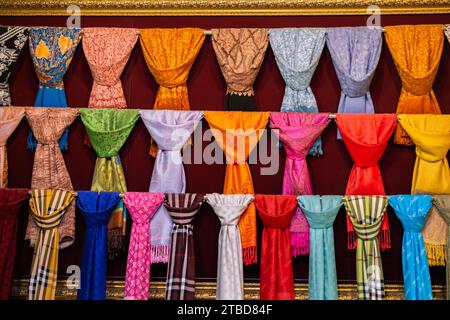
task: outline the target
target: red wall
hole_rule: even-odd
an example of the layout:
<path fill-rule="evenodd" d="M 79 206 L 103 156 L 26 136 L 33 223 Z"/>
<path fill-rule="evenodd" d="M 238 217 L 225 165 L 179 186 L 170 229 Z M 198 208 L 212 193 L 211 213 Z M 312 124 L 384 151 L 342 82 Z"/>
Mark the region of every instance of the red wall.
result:
<path fill-rule="evenodd" d="M 208 29 L 214 27 L 314 27 L 351 26 L 364 25 L 366 18 L 361 16 L 317 17 L 82 17 L 82 26 L 150 27 L 199 27 Z M 344 145 L 336 139 L 336 125 L 332 122 L 322 136 L 325 155 L 308 160 L 314 194 L 343 194 L 352 164 Z M 211 40 L 207 38 L 190 73 L 188 84 L 192 110 L 223 110 L 225 105 L 225 85 L 211 45 Z M 140 119 L 121 152 L 121 156 L 130 191 L 148 191 L 154 160 L 148 156 L 149 135 Z M 146 66 L 139 42 L 134 49 L 121 78 L 129 108 L 151 109 L 158 86 Z M 217 241 L 219 229 L 218 219 L 208 205 L 204 205 L 195 221 L 195 237 L 197 264 L 197 276 L 204 279 L 215 278 L 217 265 Z M 380 163 L 387 194 L 409 193 L 415 156 L 414 148 L 389 145 Z M 70 148 L 64 155 L 75 190 L 89 189 L 95 161 L 94 151 L 83 144 L 84 130 L 82 122 L 78 119 L 72 126 L 69 141 Z M 395 113 L 401 85 L 391 56 L 384 42 L 381 58 L 371 87 L 376 113 Z M 255 84 L 256 97 L 259 110 L 278 111 L 284 92 L 284 84 L 269 46 L 266 56 Z M 25 119 L 8 141 L 10 180 L 10 187 L 30 187 L 33 153 L 26 149 L 27 126 Z M 326 47 L 311 83 L 321 112 L 335 112 L 339 101 L 340 89 L 328 50 Z M 92 82 L 92 76 L 80 45 L 65 77 L 66 92 L 69 105 L 73 107 L 87 106 Z M 14 105 L 33 105 L 38 85 L 29 52 L 25 49 L 11 78 L 11 92 Z M 186 165 L 187 192 L 221 192 L 225 171 L 225 165 Z M 335 221 L 335 238 L 338 279 L 342 281 L 355 281 L 355 252 L 346 249 L 345 215 L 342 210 Z M 390 211 L 392 249 L 382 254 L 386 282 L 402 283 L 401 251 L 402 227 L 394 213 Z M 450 54 L 447 40 L 434 88 L 443 113 L 450 113 Z M 25 207 L 21 215 L 16 273 L 16 277 L 28 277 L 30 268 L 32 251 L 24 240 L 27 212 Z M 80 264 L 84 234 L 82 217 L 77 215 L 77 239 L 72 246 L 60 252 L 60 275 L 64 276 L 67 265 Z M 258 164 L 251 167 L 256 193 L 281 194 L 283 164 L 276 176 L 260 176 Z M 450 15 L 387 16 L 382 18 L 381 25 L 406 24 L 425 24 L 450 22 Z M 65 26 L 65 17 L 0 17 L 0 25 L 48 25 Z M 108 264 L 108 276 L 113 277 L 125 277 L 126 254 Z M 294 259 L 294 274 L 296 279 L 307 279 L 308 269 L 308 256 Z M 445 268 L 431 268 L 433 284 L 443 284 L 445 280 Z M 256 266 L 245 267 L 245 276 L 248 280 L 258 278 L 260 269 Z M 165 276 L 165 265 L 153 265 L 151 274 L 153 278 Z"/>

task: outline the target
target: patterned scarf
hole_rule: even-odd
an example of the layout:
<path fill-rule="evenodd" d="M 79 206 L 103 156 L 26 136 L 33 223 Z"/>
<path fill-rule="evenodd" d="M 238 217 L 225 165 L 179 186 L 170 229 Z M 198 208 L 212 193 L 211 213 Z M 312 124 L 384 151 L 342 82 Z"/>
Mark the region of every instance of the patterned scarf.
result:
<path fill-rule="evenodd" d="M 31 215 L 39 230 L 36 245 L 33 254 L 33 258 L 31 268 L 31 273 L 28 296 L 28 300 L 55 300 L 58 269 L 59 241 L 59 234 L 58 227 L 63 217 L 74 198 L 71 191 L 34 189 L 31 192 L 30 205 Z"/>
<path fill-rule="evenodd" d="M 286 84 L 285 92 L 281 106 L 281 112 L 306 112 L 304 113 L 318 112 L 318 108 L 316 100 L 310 86 L 311 79 L 319 62 L 325 43 L 326 28 L 284 28 L 282 29 L 270 29 L 270 43 L 280 72 Z M 323 154 L 321 140 L 320 136 L 314 143 L 309 151 L 309 155 L 318 156 Z"/>
<path fill-rule="evenodd" d="M 161 205 L 164 200 L 164 193 L 127 192 L 124 196 L 124 200 L 127 207 L 133 220 L 128 251 L 125 285 L 124 299 L 131 300 L 147 300 L 150 281 L 151 256 L 150 252 L 150 227 L 149 223 L 157 210 Z"/>
<path fill-rule="evenodd" d="M 164 205 L 173 221 L 171 253 L 167 271 L 166 290 L 166 300 L 190 300 L 194 299 L 195 291 L 195 259 L 193 231 L 193 227 L 192 222 L 196 214 L 200 209 L 204 196 L 201 194 L 167 194 Z"/>
<path fill-rule="evenodd" d="M 437 196 L 433 196 L 433 203 L 436 207 L 438 209 L 439 213 L 445 222 L 447 226 L 447 234 L 446 253 L 447 259 L 446 270 L 447 292 L 447 300 L 450 300 L 450 260 L 449 262 L 450 256 L 450 195 L 439 195 Z"/>
<path fill-rule="evenodd" d="M 126 181 L 119 155 L 119 151 L 126 141 L 139 117 L 139 110 L 133 109 L 88 109 L 84 108 L 80 110 L 81 118 L 97 156 L 91 187 L 91 191 L 115 191 L 123 193 L 127 191 Z M 111 216 L 108 226 L 108 247 L 110 258 L 116 257 L 123 248 L 123 244 L 126 228 L 126 213 L 123 201 L 120 201 Z"/>
<path fill-rule="evenodd" d="M 313 194 L 306 159 L 308 152 L 313 144 L 329 123 L 329 114 L 323 113 L 319 114 L 307 113 L 286 113 L 272 112 L 270 115 L 270 129 L 276 129 L 275 133 L 283 144 L 286 154 L 286 160 L 283 179 L 283 194 L 296 195 Z M 296 212 L 291 222 L 290 226 L 292 255 L 309 254 L 309 228 L 308 223 L 300 208 L 297 208 Z"/>
<path fill-rule="evenodd" d="M 237 226 L 240 217 L 252 200 L 252 195 L 225 195 L 215 193 L 205 195 L 208 203 L 214 210 L 220 221 L 221 226 L 218 243 L 218 251 L 216 300 L 244 300 L 244 283 L 243 274 L 242 251 L 240 232 Z"/>
<path fill-rule="evenodd" d="M 267 124 L 269 116 L 269 112 L 244 112 L 236 111 L 232 112 L 206 111 L 204 115 L 211 129 L 217 143 L 224 152 L 226 157 L 227 165 L 223 193 L 226 194 L 254 194 L 253 184 L 250 170 L 247 160 L 249 155 L 256 146 Z M 250 203 L 247 209 L 242 216 L 238 225 L 240 230 L 243 252 L 243 258 L 245 266 L 257 262 L 257 240 L 256 213 L 254 204 Z"/>
<path fill-rule="evenodd" d="M 443 25 L 402 25 L 398 26 L 387 26 L 385 29 L 385 38 L 402 82 L 402 88 L 397 107 L 396 113 L 401 114 L 440 114 L 441 112 L 439 105 L 432 88 L 439 66 L 444 44 Z M 405 145 L 414 145 L 402 127 L 398 126 L 394 138 L 394 143 Z"/>
<path fill-rule="evenodd" d="M 79 191 L 77 197 L 77 205 L 83 215 L 86 225 L 81 266 L 81 273 L 80 288 L 77 295 L 77 300 L 105 300 L 106 292 L 107 243 L 107 226 L 111 213 L 116 206 L 120 199 L 118 192 L 105 192 Z"/>
<path fill-rule="evenodd" d="M 370 300 L 379 300 L 383 299 L 385 295 L 384 288 L 384 282 L 381 255 L 377 240 L 377 236 L 380 230 L 384 215 L 388 202 L 388 197 L 384 196 L 357 196 L 351 195 L 344 197 L 344 204 L 351 221 L 353 224 L 357 237 L 356 261 L 358 293 L 359 299 Z"/>
<path fill-rule="evenodd" d="M 11 105 L 11 101 L 8 80 L 16 64 L 21 51 L 28 39 L 28 28 L 19 26 L 0 26 L 0 106 L 7 106 Z"/>

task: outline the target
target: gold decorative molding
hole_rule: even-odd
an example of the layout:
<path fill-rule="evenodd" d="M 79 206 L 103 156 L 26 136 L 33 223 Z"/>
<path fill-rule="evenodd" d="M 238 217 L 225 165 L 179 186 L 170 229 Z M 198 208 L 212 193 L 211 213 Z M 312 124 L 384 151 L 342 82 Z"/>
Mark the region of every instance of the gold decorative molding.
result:
<path fill-rule="evenodd" d="M 450 13 L 450 0 L 157 0 L 69 0 L 2 0 L 0 4 L 0 16 L 27 16 L 31 15 L 42 16 L 67 16 L 66 7 L 75 4 L 81 8 L 81 14 L 85 16 L 210 16 L 214 15 L 241 16 L 249 15 L 254 16 L 275 15 L 279 16 L 288 15 L 294 16 L 301 15 L 367 15 L 367 7 L 373 5 L 380 6 L 382 14 L 439 14 Z"/>
<path fill-rule="evenodd" d="M 216 298 L 216 282 L 197 282 L 196 287 L 195 298 L 201 300 L 210 300 Z M 123 300 L 124 280 L 107 280 L 106 298 L 112 300 Z M 27 299 L 29 279 L 14 279 L 11 298 L 16 299 Z M 72 300 L 76 299 L 77 291 L 66 286 L 66 280 L 58 280 L 56 292 L 56 300 Z M 343 284 L 338 285 L 339 300 L 358 300 L 358 295 L 356 284 Z M 393 284 L 386 284 L 385 287 L 386 300 L 404 300 L 404 292 L 403 285 Z M 151 282 L 151 287 L 149 299 L 161 300 L 165 298 L 165 282 L 161 281 Z M 255 282 L 246 282 L 244 285 L 244 296 L 245 300 L 255 300 L 259 299 L 259 283 Z M 304 300 L 308 299 L 308 285 L 305 283 L 295 283 L 295 299 Z M 433 299 L 438 300 L 445 300 L 446 292 L 445 286 L 439 285 L 433 285 Z"/>

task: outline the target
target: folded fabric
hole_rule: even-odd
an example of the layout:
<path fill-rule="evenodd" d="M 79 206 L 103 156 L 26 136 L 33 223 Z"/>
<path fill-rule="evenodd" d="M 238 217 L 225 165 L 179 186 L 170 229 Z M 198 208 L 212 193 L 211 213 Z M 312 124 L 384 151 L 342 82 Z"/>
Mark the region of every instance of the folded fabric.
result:
<path fill-rule="evenodd" d="M 447 227 L 446 234 L 447 232 L 446 249 L 446 258 L 447 256 L 446 265 L 446 274 L 447 300 L 450 300 L 450 242 L 450 195 L 434 195 L 433 198 L 433 202 L 442 218 L 445 222 Z"/>

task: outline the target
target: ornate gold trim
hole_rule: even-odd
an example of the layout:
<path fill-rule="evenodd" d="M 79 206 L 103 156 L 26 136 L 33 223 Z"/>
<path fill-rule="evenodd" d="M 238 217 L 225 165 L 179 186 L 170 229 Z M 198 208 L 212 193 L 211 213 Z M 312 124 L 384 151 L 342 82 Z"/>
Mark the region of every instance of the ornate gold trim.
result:
<path fill-rule="evenodd" d="M 437 14 L 450 13 L 450 0 L 178 0 L 120 0 L 76 0 L 2 0 L 0 4 L 0 16 L 27 16 L 31 15 L 44 16 L 67 16 L 66 8 L 74 3 L 81 8 L 81 14 L 85 16 L 204 16 L 220 15 L 235 16 L 275 15 L 279 16 L 286 15 L 367 15 L 367 7 L 371 5 L 379 5 L 382 14 Z"/>
<path fill-rule="evenodd" d="M 197 282 L 196 287 L 195 299 L 208 300 L 215 299 L 216 295 L 216 282 Z M 107 299 L 115 300 L 119 300 L 123 299 L 124 285 L 124 280 L 107 280 Z M 61 300 L 71 300 L 76 299 L 77 290 L 68 288 L 65 280 L 58 280 L 56 292 L 56 299 Z M 16 279 L 13 281 L 12 298 L 17 299 L 23 299 L 27 298 L 29 279 Z M 339 300 L 357 300 L 358 296 L 356 284 L 346 284 L 342 283 L 338 285 Z M 403 285 L 395 284 L 388 284 L 385 286 L 386 300 L 404 300 Z M 149 299 L 153 299 L 160 300 L 165 298 L 165 282 L 159 281 L 151 282 L 151 287 Z M 259 299 L 259 283 L 255 282 L 248 282 L 244 284 L 245 300 L 252 300 Z M 305 283 L 295 283 L 295 299 L 306 300 L 308 297 L 308 285 Z M 435 300 L 445 300 L 446 290 L 445 286 L 439 285 L 433 285 L 433 296 Z"/>

